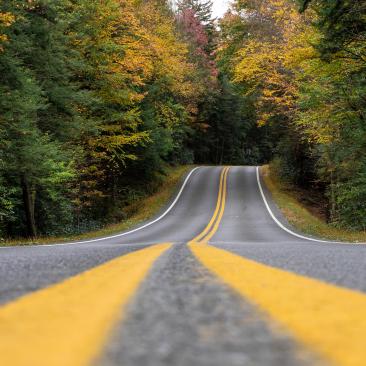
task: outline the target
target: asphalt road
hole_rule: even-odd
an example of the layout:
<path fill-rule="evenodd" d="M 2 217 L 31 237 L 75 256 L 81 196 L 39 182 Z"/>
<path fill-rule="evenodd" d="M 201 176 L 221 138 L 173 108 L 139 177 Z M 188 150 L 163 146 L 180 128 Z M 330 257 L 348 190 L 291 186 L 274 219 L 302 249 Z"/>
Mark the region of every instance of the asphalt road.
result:
<path fill-rule="evenodd" d="M 360 296 L 361 305 L 366 288 L 366 245 L 328 243 L 305 238 L 289 226 L 276 207 L 262 183 L 265 201 L 262 196 L 255 167 L 232 167 L 225 173 L 222 167 L 200 167 L 192 172 L 177 190 L 177 195 L 156 217 L 133 232 L 97 240 L 59 245 L 0 248 L 0 301 L 4 308 L 16 304 L 23 298 L 30 298 L 60 283 L 119 257 L 149 248 L 158 243 L 173 243 L 153 264 L 136 290 L 128 299 L 127 305 L 120 309 L 120 320 L 115 323 L 97 354 L 93 356 L 94 364 L 103 365 L 159 366 L 230 365 L 304 365 L 327 364 L 362 365 L 366 364 L 362 351 L 349 350 L 359 358 L 348 357 L 347 353 L 335 354 L 336 343 L 329 344 L 324 330 L 319 330 L 320 339 L 308 336 L 311 332 L 297 327 L 298 319 L 287 322 L 286 313 L 283 318 L 280 310 L 272 310 L 272 302 L 277 303 L 278 299 L 260 299 L 266 287 L 243 294 L 236 290 L 234 280 L 242 285 L 262 281 L 262 267 L 250 277 L 239 277 L 231 281 L 189 248 L 193 245 L 222 249 L 241 258 L 263 264 L 263 272 L 272 267 L 284 273 L 285 279 L 281 290 L 286 289 L 287 277 L 296 274 L 299 278 L 314 279 L 319 286 L 324 286 L 324 295 L 339 290 L 350 290 L 350 296 Z M 32 352 L 26 366 L 53 365 L 46 353 Z M 358 336 L 366 334 L 360 324 L 354 327 L 348 326 L 348 338 L 355 332 Z M 217 254 L 217 260 L 227 261 L 227 268 L 222 271 L 232 273 L 238 269 L 229 265 L 230 258 Z M 342 325 L 334 314 L 329 331 Z M 280 300 L 293 304 L 297 298 L 287 298 Z M 70 361 L 66 366 L 81 365 L 86 363 Z M 363 316 L 363 310 L 356 310 L 353 316 Z M 0 344 L 2 310 L 0 306 Z M 324 347 L 315 345 L 324 339 Z M 24 364 L 13 359 L 15 366 Z M 127 276 L 119 281 L 128 282 Z"/>

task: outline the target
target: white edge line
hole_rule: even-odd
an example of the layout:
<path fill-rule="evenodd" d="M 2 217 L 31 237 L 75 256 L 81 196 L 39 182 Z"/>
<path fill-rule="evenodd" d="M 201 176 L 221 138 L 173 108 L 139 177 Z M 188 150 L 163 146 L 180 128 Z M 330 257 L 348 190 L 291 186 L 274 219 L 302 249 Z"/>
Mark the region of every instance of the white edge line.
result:
<path fill-rule="evenodd" d="M 122 233 L 110 236 L 103 237 L 89 240 L 72 242 L 61 243 L 49 244 L 27 245 L 12 246 L 0 247 L 0 249 L 7 249 L 17 247 L 38 247 L 43 248 L 41 247 L 59 246 L 66 245 L 81 244 L 94 242 L 101 241 L 124 236 L 131 234 L 135 232 L 143 229 L 159 221 L 167 215 L 172 209 L 175 205 L 179 199 L 193 172 L 201 167 L 194 167 L 186 177 L 177 195 L 174 200 L 168 208 L 158 217 L 154 220 L 143 225 L 139 227 Z"/>
<path fill-rule="evenodd" d="M 287 228 L 276 218 L 271 209 L 265 196 L 260 179 L 259 168 L 257 165 L 256 169 L 256 173 L 258 186 L 263 200 L 266 207 L 271 217 L 279 227 L 288 233 L 292 235 L 302 239 L 317 242 L 326 243 L 330 243 L 343 244 L 347 242 L 330 241 L 317 239 L 309 237 L 304 236 L 296 233 Z M 358 243 L 351 243 L 354 244 L 360 244 Z"/>

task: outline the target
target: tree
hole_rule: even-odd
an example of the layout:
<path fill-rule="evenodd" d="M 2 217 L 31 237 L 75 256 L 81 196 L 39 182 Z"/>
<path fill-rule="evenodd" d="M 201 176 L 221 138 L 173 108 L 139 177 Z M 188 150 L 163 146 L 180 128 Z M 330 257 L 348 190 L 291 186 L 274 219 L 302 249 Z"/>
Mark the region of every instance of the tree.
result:
<path fill-rule="evenodd" d="M 0 57 L 0 66 L 2 78 L 1 89 L 1 124 L 3 132 L 2 155 L 2 176 L 21 192 L 26 225 L 28 235 L 33 236 L 37 235 L 36 210 L 37 192 L 58 182 L 64 182 L 73 177 L 72 168 L 73 157 L 56 140 L 62 137 L 69 136 L 67 127 L 60 129 L 61 118 L 65 125 L 70 118 L 69 95 L 75 95 L 67 82 L 66 59 L 62 19 L 56 20 L 55 13 L 57 6 L 48 5 L 42 2 L 36 3 L 27 3 L 20 6 L 15 2 L 10 1 L 2 5 L 1 13 L 6 14 L 13 13 L 12 24 L 6 30 L 7 43 Z M 48 67 L 44 68 L 46 59 Z"/>
<path fill-rule="evenodd" d="M 310 8 L 316 12 L 318 17 L 315 24 L 320 31 L 322 36 L 317 46 L 325 60 L 334 57 L 340 57 L 358 61 L 364 63 L 366 62 L 366 48 L 365 44 L 366 38 L 366 22 L 365 18 L 366 8 L 366 3 L 363 1 L 355 1 L 339 0 L 335 1 L 329 0 L 300 0 L 301 10 L 303 12 Z"/>

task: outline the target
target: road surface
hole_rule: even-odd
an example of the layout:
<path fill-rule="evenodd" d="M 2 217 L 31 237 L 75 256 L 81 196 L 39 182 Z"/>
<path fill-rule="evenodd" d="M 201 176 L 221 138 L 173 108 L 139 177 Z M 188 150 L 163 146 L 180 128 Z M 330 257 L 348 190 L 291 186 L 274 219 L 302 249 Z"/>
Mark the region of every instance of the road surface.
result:
<path fill-rule="evenodd" d="M 0 248 L 0 364 L 12 366 L 71 366 L 92 365 L 160 366 L 308 365 L 348 365 L 361 366 L 366 364 L 366 246 L 326 242 L 306 237 L 289 226 L 272 201 L 258 174 L 257 167 L 199 167 L 190 172 L 169 204 L 154 219 L 129 232 L 96 240 L 58 245 Z"/>

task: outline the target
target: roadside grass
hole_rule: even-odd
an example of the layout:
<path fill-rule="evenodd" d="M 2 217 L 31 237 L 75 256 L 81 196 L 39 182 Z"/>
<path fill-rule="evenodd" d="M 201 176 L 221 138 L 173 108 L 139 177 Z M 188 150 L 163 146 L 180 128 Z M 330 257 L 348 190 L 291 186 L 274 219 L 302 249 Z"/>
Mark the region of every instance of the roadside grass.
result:
<path fill-rule="evenodd" d="M 351 231 L 344 229 L 338 228 L 327 223 L 322 215 L 318 213 L 314 206 L 308 205 L 298 199 L 305 193 L 297 190 L 281 181 L 275 171 L 269 165 L 261 166 L 261 175 L 267 188 L 271 193 L 273 199 L 290 224 L 303 233 L 312 235 L 319 238 L 340 241 L 356 243 L 366 243 L 366 231 Z"/>
<path fill-rule="evenodd" d="M 55 237 L 22 238 L 11 240 L 7 240 L 0 242 L 0 246 L 30 245 L 62 243 L 63 242 L 75 241 L 91 239 L 112 235 L 129 229 L 153 217 L 169 200 L 173 195 L 176 190 L 178 185 L 182 178 L 193 166 L 186 166 L 170 167 L 167 170 L 167 175 L 163 178 L 163 182 L 154 194 L 133 203 L 125 208 L 125 212 L 127 213 L 127 219 L 115 224 L 108 225 L 100 229 L 78 235 Z"/>

